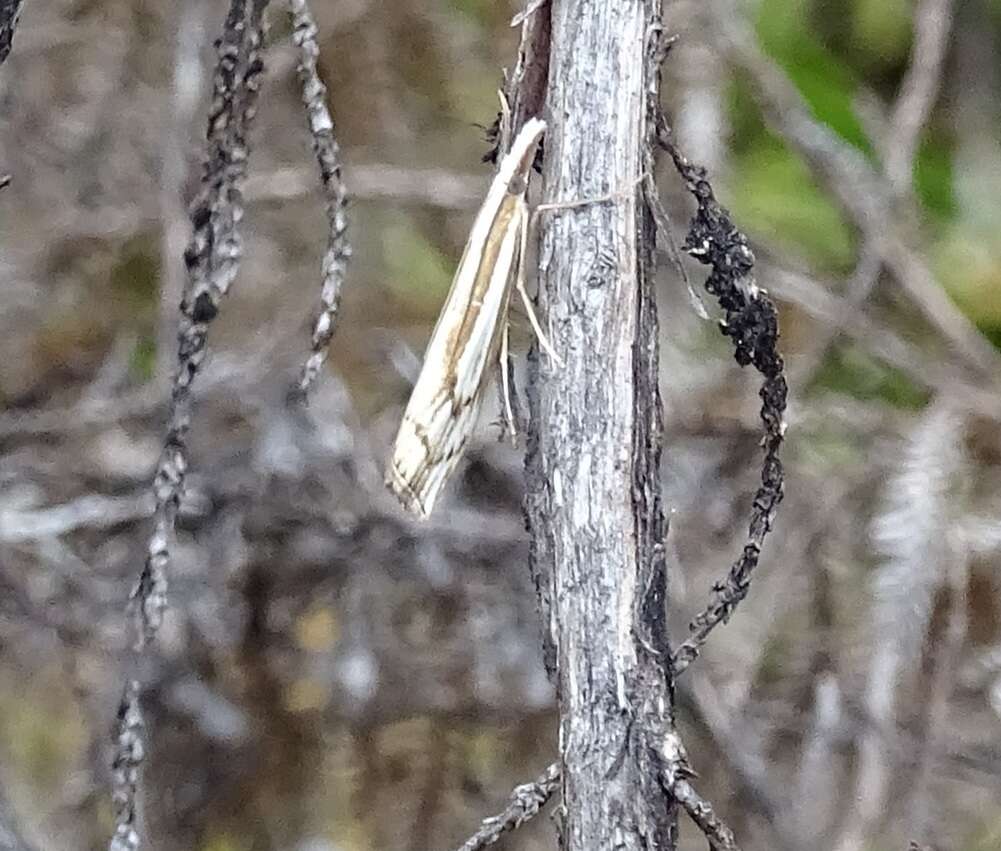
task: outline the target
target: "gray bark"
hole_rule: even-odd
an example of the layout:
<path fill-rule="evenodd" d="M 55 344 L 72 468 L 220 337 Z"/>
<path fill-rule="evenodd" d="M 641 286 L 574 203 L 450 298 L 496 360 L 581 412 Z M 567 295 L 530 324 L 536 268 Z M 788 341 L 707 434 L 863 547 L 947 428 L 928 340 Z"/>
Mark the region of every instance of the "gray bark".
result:
<path fill-rule="evenodd" d="M 0 0 L 0 65 L 4 62 L 11 51 L 14 34 L 22 4 L 22 0 Z"/>
<path fill-rule="evenodd" d="M 652 296 L 654 227 L 644 203 L 639 180 L 649 166 L 648 129 L 658 85 L 656 63 L 648 60 L 648 43 L 660 20 L 654 0 L 553 0 L 545 163 L 546 202 L 575 205 L 543 213 L 540 250 L 540 305 L 563 366 L 539 355 L 531 395 L 533 423 L 528 462 L 527 520 L 532 536 L 533 569 L 548 592 L 561 715 L 560 744 L 563 773 L 562 845 L 566 849 L 674 849 L 676 842 L 675 806 L 666 790 L 685 773 L 685 760 L 673 728 L 673 693 L 664 621 L 666 587 L 662 548 L 664 529 L 658 474 L 661 429 L 656 312 Z"/>

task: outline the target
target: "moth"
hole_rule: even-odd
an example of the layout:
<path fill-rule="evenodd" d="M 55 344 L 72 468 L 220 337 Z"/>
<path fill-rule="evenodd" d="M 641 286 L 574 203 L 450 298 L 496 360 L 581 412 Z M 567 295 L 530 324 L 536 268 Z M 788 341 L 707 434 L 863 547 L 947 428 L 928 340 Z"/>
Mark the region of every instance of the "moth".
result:
<path fill-rule="evenodd" d="M 524 288 L 523 269 L 530 217 L 525 196 L 537 147 L 547 127 L 544 121 L 534 118 L 526 122 L 502 160 L 473 225 L 447 297 L 426 349 L 423 365 L 403 415 L 386 474 L 386 484 L 408 510 L 424 519 L 429 516 L 441 491 L 458 462 L 477 421 L 491 366 L 506 341 L 507 311 L 513 285 L 524 299 L 533 328 L 550 356 L 556 358 L 537 321 Z"/>

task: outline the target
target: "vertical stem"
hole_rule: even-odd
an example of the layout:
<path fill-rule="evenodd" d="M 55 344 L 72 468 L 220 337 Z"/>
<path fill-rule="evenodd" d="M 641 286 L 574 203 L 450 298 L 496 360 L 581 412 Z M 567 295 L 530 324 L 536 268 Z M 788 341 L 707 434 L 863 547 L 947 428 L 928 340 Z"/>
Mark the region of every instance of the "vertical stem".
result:
<path fill-rule="evenodd" d="M 526 507 L 535 570 L 549 586 L 561 716 L 560 744 L 563 767 L 563 848 L 674 849 L 676 840 L 674 808 L 662 785 L 683 774 L 684 758 L 673 727 L 673 698 L 664 625 L 665 577 L 661 545 L 664 529 L 658 473 L 661 435 L 656 312 L 652 296 L 653 226 L 639 189 L 648 161 L 648 121 L 657 93 L 656 65 L 648 61 L 648 43 L 659 22 L 655 0 L 553 0 L 545 168 L 546 202 L 573 204 L 544 213 L 541 231 L 539 299 L 563 367 L 539 354 L 531 397 L 533 420 Z"/>

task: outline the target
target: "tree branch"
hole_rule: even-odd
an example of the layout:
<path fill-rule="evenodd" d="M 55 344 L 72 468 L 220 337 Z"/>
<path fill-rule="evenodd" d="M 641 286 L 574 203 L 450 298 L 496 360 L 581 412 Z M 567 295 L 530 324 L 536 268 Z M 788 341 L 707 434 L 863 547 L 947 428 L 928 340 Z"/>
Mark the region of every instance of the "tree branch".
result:
<path fill-rule="evenodd" d="M 732 830 L 717 816 L 711 804 L 699 795 L 687 780 L 678 779 L 668 786 L 674 797 L 705 836 L 712 851 L 740 851 Z"/>
<path fill-rule="evenodd" d="M 208 117 L 207 151 L 199 194 L 191 208 L 192 235 L 184 256 L 189 281 L 182 304 L 178 337 L 178 366 L 173 385 L 165 441 L 153 479 L 154 528 L 147 545 L 147 558 L 132 596 L 137 610 L 137 638 L 132 666 L 119 707 L 114 766 L 115 827 L 109 851 L 136 851 L 141 843 L 137 817 L 143 730 L 139 682 L 135 675 L 141 657 L 159 629 L 167 603 L 167 572 L 176 519 L 188 466 L 187 441 L 191 417 L 191 387 L 206 357 L 208 328 L 218 314 L 221 301 L 235 279 L 243 249 L 239 226 L 243 213 L 241 187 L 249 154 L 247 135 L 255 111 L 263 64 L 259 57 L 263 34 L 263 12 L 269 0 L 231 0 L 219 43 L 213 98 Z"/>
<path fill-rule="evenodd" d="M 666 573 L 662 545 L 664 530 L 658 469 L 661 443 L 658 329 L 653 297 L 654 225 L 639 189 L 648 164 L 648 130 L 659 90 L 659 70 L 646 49 L 660 28 L 655 1 L 566 0 L 552 4 L 544 174 L 547 201 L 557 205 L 542 218 L 540 258 L 540 312 L 564 364 L 558 368 L 542 354 L 530 362 L 532 423 L 526 466 L 528 485 L 526 515 L 532 539 L 532 567 L 549 586 L 561 708 L 561 751 L 563 770 L 563 847 L 569 851 L 600 848 L 673 850 L 676 843 L 675 807 L 657 778 L 659 744 L 673 729 L 673 699 L 665 623 Z"/>
<path fill-rule="evenodd" d="M 483 819 L 480 829 L 462 844 L 456 851 L 479 851 L 498 841 L 505 833 L 515 830 L 536 816 L 549 800 L 557 789 L 560 782 L 560 768 L 558 763 L 553 763 L 533 782 L 518 786 L 513 790 L 508 804 L 500 814 Z"/>
<path fill-rule="evenodd" d="M 306 0 L 289 0 L 293 27 L 293 38 L 300 51 L 298 71 L 302 92 L 302 100 L 306 113 L 325 198 L 328 223 L 328 241 L 322 264 L 321 308 L 315 320 L 311 343 L 312 351 L 303 367 L 297 389 L 304 399 L 323 365 L 335 328 L 342 287 L 351 250 L 347 239 L 346 190 L 341 175 L 340 150 L 333 131 L 333 122 L 326 104 L 326 88 L 319 75 L 317 65 L 319 51 L 316 25 Z"/>
<path fill-rule="evenodd" d="M 749 28 L 731 0 L 709 0 L 708 7 L 721 44 L 735 64 L 745 71 L 766 122 L 793 148 L 799 152 L 808 167 L 831 194 L 847 217 L 874 247 L 895 278 L 928 320 L 982 376 L 995 376 L 1001 367 L 1001 356 L 942 290 L 924 259 L 904 238 L 892 211 L 894 194 L 892 187 L 859 153 L 827 127 L 814 119 L 797 89 L 781 70 L 760 50 Z"/>
<path fill-rule="evenodd" d="M 262 35 L 262 14 L 268 0 L 232 0 L 219 44 L 214 94 L 208 122 L 207 152 L 199 194 L 190 211 L 193 233 L 185 254 L 189 283 L 182 303 L 178 339 L 178 366 L 173 385 L 166 438 L 154 477 L 153 489 L 155 496 L 154 531 L 149 540 L 147 560 L 134 593 L 140 621 L 140 646 L 152 639 L 160 625 L 166 600 L 170 540 L 187 469 L 187 442 L 191 413 L 191 387 L 206 357 L 208 328 L 218 314 L 221 301 L 236 277 L 244 245 L 238 228 L 243 215 L 242 184 L 249 152 L 247 133 L 254 114 L 263 64 L 259 57 Z"/>
<path fill-rule="evenodd" d="M 921 0 L 914 14 L 914 36 L 909 65 L 891 114 L 889 132 L 883 142 L 884 169 L 891 185 L 898 194 L 905 192 L 911 185 L 914 161 L 921 132 L 924 128 L 940 88 L 944 61 L 953 19 L 953 0 Z"/>

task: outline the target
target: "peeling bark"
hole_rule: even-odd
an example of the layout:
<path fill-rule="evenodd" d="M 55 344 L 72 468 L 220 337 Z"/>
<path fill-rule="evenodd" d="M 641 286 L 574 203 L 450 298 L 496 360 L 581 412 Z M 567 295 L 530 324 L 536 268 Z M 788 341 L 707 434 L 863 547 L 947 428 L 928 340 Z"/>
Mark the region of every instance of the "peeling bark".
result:
<path fill-rule="evenodd" d="M 652 291 L 654 225 L 642 198 L 640 181 L 649 161 L 648 130 L 658 87 L 656 63 L 649 61 L 648 45 L 659 28 L 658 4 L 647 0 L 553 0 L 545 162 L 546 203 L 569 205 L 543 213 L 540 252 L 540 304 L 563 367 L 539 358 L 531 391 L 533 426 L 529 450 L 526 512 L 533 543 L 533 570 L 548 584 L 561 714 L 560 747 L 563 766 L 562 846 L 566 849 L 673 849 L 676 844 L 675 806 L 665 788 L 688 771 L 673 725 L 673 693 L 664 620 L 666 588 L 662 546 L 664 526 L 658 473 L 661 435 L 656 311 Z"/>

